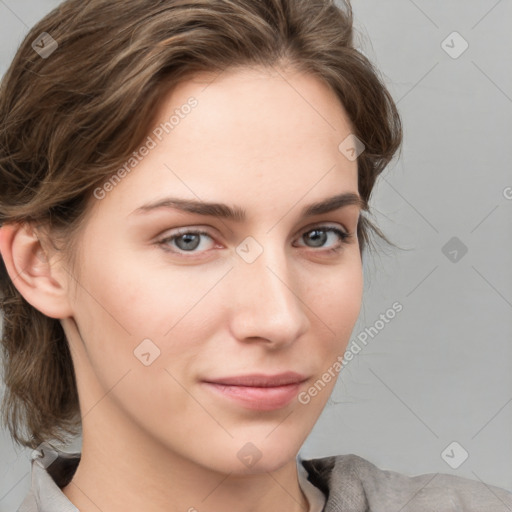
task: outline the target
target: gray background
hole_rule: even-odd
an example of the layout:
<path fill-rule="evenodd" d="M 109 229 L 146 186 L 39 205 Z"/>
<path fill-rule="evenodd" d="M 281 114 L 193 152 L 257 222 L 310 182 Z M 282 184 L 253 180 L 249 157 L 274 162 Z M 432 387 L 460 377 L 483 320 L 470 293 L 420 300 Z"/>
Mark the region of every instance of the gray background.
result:
<path fill-rule="evenodd" d="M 300 453 L 305 458 L 355 452 L 382 468 L 409 474 L 446 472 L 512 489 L 512 200 L 505 190 L 512 185 L 512 68 L 510 58 L 512 50 L 512 1 L 506 0 L 413 1 L 409 0 L 353 0 L 360 46 L 381 71 L 400 109 L 406 132 L 401 158 L 388 167 L 376 187 L 373 200 L 375 220 L 402 250 L 384 250 L 365 261 L 365 299 L 352 339 L 375 323 L 398 300 L 404 309 L 374 335 L 340 375 L 337 387 L 318 423 Z M 59 2 L 50 0 L 0 0 L 0 75 L 5 71 L 27 29 Z M 0 432 L 0 512 L 13 512 L 30 487 L 29 451 L 14 446 L 6 432 Z M 451 34 L 456 30 L 469 45 L 466 51 L 456 58 L 465 41 Z M 470 455 L 456 470 L 449 467 L 460 461 L 464 450 Z M 455 440 L 458 445 L 443 458 L 444 449 Z"/>

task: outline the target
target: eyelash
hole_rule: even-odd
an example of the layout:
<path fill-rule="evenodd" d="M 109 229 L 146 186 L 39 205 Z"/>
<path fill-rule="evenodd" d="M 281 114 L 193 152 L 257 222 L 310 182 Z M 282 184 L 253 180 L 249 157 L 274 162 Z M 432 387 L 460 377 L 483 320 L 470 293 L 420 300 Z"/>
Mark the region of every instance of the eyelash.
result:
<path fill-rule="evenodd" d="M 213 240 L 213 238 L 208 231 L 188 229 L 184 228 L 171 236 L 169 236 L 157 241 L 157 245 L 161 246 L 163 250 L 182 256 L 187 257 L 186 254 L 194 254 L 194 251 L 189 251 L 177 250 L 169 248 L 169 243 L 185 235 L 203 235 L 207 236 Z M 347 233 L 335 227 L 323 225 L 319 225 L 308 230 L 302 233 L 301 237 L 314 231 L 320 231 L 328 233 L 331 232 L 337 234 L 340 240 L 340 244 L 339 246 L 329 249 L 323 251 L 329 254 L 335 254 L 341 251 L 344 245 L 348 244 L 354 235 L 350 233 Z M 317 250 L 321 251 L 321 248 Z"/>

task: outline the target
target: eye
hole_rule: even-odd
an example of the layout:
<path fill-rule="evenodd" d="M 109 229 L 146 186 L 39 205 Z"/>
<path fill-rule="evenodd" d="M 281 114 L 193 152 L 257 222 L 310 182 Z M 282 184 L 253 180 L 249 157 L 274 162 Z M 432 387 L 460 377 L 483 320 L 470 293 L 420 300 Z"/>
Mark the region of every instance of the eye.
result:
<path fill-rule="evenodd" d="M 348 244 L 353 235 L 331 226 L 321 225 L 323 226 L 318 226 L 305 232 L 301 237 L 302 239 L 310 241 L 313 244 L 308 246 L 310 247 L 323 248 L 329 237 L 330 234 L 335 236 L 330 238 L 337 238 L 338 242 L 334 247 L 328 248 L 328 252 L 337 252 L 341 250 L 344 244 Z"/>
<path fill-rule="evenodd" d="M 157 243 L 162 246 L 166 251 L 177 253 L 188 253 L 201 252 L 196 250 L 201 244 L 201 237 L 205 236 L 212 240 L 214 239 L 205 231 L 184 229 L 171 236 L 164 238 Z M 173 244 L 178 250 L 172 248 Z"/>

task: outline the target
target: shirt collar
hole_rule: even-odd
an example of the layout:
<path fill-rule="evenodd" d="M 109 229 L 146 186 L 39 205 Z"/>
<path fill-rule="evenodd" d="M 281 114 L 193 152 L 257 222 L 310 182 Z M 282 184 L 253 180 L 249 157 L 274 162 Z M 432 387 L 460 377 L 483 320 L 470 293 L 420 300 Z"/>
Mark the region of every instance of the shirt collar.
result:
<path fill-rule="evenodd" d="M 79 454 L 66 454 L 58 452 L 48 445 L 44 443 L 39 451 L 34 451 L 32 455 L 31 470 L 31 497 L 36 502 L 36 512 L 79 512 L 78 508 L 74 506 L 62 491 L 48 470 L 52 466 L 52 473 L 62 472 L 63 468 L 68 465 L 72 458 L 76 461 L 75 468 L 79 460 Z"/>
<path fill-rule="evenodd" d="M 309 503 L 309 512 L 322 512 L 325 506 L 326 501 L 326 497 L 323 492 L 308 480 L 308 473 L 305 467 L 303 466 L 300 454 L 297 457 L 297 464 L 299 484 Z"/>

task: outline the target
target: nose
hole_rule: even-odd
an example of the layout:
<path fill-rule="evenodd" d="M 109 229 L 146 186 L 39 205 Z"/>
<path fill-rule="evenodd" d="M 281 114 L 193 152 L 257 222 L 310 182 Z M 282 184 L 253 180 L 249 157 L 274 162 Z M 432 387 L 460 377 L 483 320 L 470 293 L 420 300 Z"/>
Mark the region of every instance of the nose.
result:
<path fill-rule="evenodd" d="M 263 251 L 255 261 L 248 263 L 242 259 L 238 260 L 230 276 L 234 280 L 233 287 L 228 295 L 231 303 L 231 327 L 233 336 L 241 341 L 266 343 L 268 347 L 276 349 L 290 345 L 309 329 L 310 322 L 307 314 L 308 308 L 307 299 L 301 296 L 301 287 L 300 276 L 293 272 L 282 249 L 265 247 Z"/>

